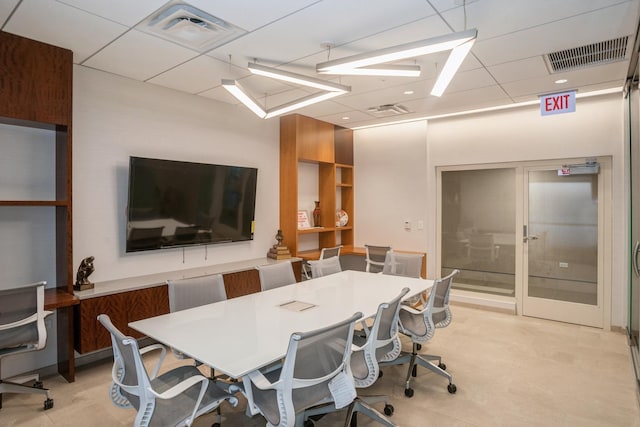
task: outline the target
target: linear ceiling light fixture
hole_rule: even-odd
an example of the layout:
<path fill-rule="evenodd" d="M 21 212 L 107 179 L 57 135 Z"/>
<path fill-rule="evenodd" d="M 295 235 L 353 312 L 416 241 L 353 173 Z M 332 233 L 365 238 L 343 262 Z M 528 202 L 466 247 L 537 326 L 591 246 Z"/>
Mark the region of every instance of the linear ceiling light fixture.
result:
<path fill-rule="evenodd" d="M 320 89 L 324 92 L 318 92 L 266 110 L 235 80 L 222 79 L 222 84 L 224 88 L 261 118 L 267 119 L 316 103 L 347 93 L 351 91 L 350 87 L 299 74 L 273 68 L 249 62 L 248 67 L 251 72 L 255 74 L 304 86 Z"/>
<path fill-rule="evenodd" d="M 387 69 L 387 75 L 402 75 L 400 74 L 393 74 L 392 65 L 378 66 L 389 62 L 398 61 L 448 50 L 452 51 L 431 93 L 440 97 L 455 74 L 473 45 L 477 37 L 477 29 L 472 29 L 396 46 L 317 64 L 316 69 L 319 74 L 380 75 L 370 71 Z"/>

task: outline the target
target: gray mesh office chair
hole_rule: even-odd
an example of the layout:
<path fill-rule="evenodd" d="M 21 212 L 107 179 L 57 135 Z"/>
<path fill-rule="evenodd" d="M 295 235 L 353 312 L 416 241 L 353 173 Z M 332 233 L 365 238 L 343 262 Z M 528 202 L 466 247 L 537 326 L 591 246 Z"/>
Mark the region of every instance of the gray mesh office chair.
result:
<path fill-rule="evenodd" d="M 44 289 L 47 282 L 39 282 L 15 288 L 0 290 L 0 361 L 6 357 L 39 350 L 45 347 L 47 335 L 44 318 L 52 312 L 44 311 Z M 44 389 L 37 373 L 4 380 L 0 379 L 0 409 L 2 405 L 2 393 L 38 394 L 45 395 L 44 407 L 46 411 L 54 406 L 48 390 Z M 34 381 L 33 387 L 24 383 Z"/>
<path fill-rule="evenodd" d="M 261 290 L 264 291 L 271 289 L 296 283 L 296 281 L 292 265 L 290 261 L 286 261 L 259 266 L 255 267 L 258 271 L 261 285 Z"/>
<path fill-rule="evenodd" d="M 313 261 L 313 260 L 308 261 L 311 270 L 311 274 L 313 278 L 323 277 L 324 276 L 341 272 L 342 270 L 340 262 L 338 256 L 334 256 L 329 258 L 321 259 Z"/>
<path fill-rule="evenodd" d="M 226 300 L 227 298 L 223 277 L 221 274 L 212 275 L 192 278 L 167 281 L 170 312 L 178 311 Z M 184 359 L 189 357 L 174 349 L 171 350 L 177 358 Z M 195 363 L 200 365 L 200 362 Z"/>
<path fill-rule="evenodd" d="M 413 397 L 414 391 L 410 385 L 411 378 L 416 376 L 418 365 L 426 368 L 439 375 L 448 379 L 449 383 L 447 389 L 452 394 L 457 391 L 456 385 L 452 383 L 452 376 L 445 370 L 447 366 L 442 363 L 440 356 L 421 354 L 417 353 L 421 346 L 433 337 L 436 329 L 448 326 L 451 322 L 451 312 L 449 306 L 449 295 L 454 276 L 460 272 L 455 269 L 451 274 L 435 281 L 427 300 L 422 302 L 423 308 L 419 310 L 409 306 L 401 306 L 399 314 L 400 331 L 412 340 L 412 353 L 404 352 L 395 360 L 388 362 L 382 362 L 381 365 L 393 365 L 409 363 L 405 384 L 405 393 L 406 397 Z M 430 361 L 437 361 L 437 365 Z"/>
<path fill-rule="evenodd" d="M 369 272 L 377 273 L 383 270 L 385 260 L 387 252 L 393 249 L 389 246 L 381 246 L 365 245 L 366 263 L 366 271 Z"/>
<path fill-rule="evenodd" d="M 395 360 L 401 354 L 401 345 L 398 328 L 398 318 L 402 298 L 409 292 L 409 288 L 404 288 L 399 295 L 389 302 L 383 303 L 379 305 L 372 325 L 369 327 L 363 322 L 365 335 L 355 334 L 350 361 L 350 365 L 356 388 L 366 388 L 372 386 L 382 373 L 379 368 L 379 362 Z M 358 395 L 350 407 L 348 413 L 348 421 L 353 427 L 357 422 L 355 418 L 357 413 L 361 413 L 382 424 L 392 427 L 396 425 L 370 405 L 384 401 L 384 414 L 390 416 L 394 411 L 393 405 L 389 404 L 387 396 L 364 396 Z M 324 413 L 321 408 L 314 413 Z"/>
<path fill-rule="evenodd" d="M 383 274 L 402 276 L 407 277 L 420 278 L 422 270 L 422 261 L 424 257 L 424 254 L 416 254 L 388 251 L 386 254 L 383 269 Z"/>
<path fill-rule="evenodd" d="M 237 405 L 238 399 L 222 389 L 217 383 L 202 375 L 195 366 L 181 366 L 158 375 L 166 350 L 161 344 L 155 344 L 139 349 L 137 342 L 134 338 L 126 336 L 114 326 L 108 315 L 100 314 L 97 319 L 111 333 L 114 357 L 110 395 L 113 403 L 121 408 L 133 408 L 137 410 L 134 426 L 149 426 L 153 425 L 170 426 L 190 426 L 197 417 L 212 412 L 225 400 L 233 406 Z M 149 377 L 141 356 L 153 349 L 161 352 L 158 362 Z M 219 426 L 220 418 L 218 415 L 218 423 L 213 424 Z"/>
<path fill-rule="evenodd" d="M 322 248 L 320 255 L 319 260 L 329 259 L 337 256 L 339 261 L 340 252 L 343 245 L 339 245 L 339 246 L 327 248 Z M 306 279 L 313 277 L 313 272 L 311 266 L 313 261 L 303 261 L 302 268 Z M 341 272 L 341 266 L 339 270 Z M 340 265 L 339 262 L 338 260 L 338 265 Z"/>
<path fill-rule="evenodd" d="M 362 313 L 356 313 L 349 318 L 327 327 L 304 333 L 295 333 L 291 335 L 287 352 L 281 368 L 268 372 L 254 371 L 249 374 L 245 382 L 245 393 L 250 393 L 255 409 L 266 418 L 268 427 L 278 426 L 283 427 L 303 426 L 306 409 L 321 405 L 335 404 L 338 409 L 349 406 L 356 396 L 354 384 L 349 370 L 349 358 L 355 322 L 362 318 Z"/>

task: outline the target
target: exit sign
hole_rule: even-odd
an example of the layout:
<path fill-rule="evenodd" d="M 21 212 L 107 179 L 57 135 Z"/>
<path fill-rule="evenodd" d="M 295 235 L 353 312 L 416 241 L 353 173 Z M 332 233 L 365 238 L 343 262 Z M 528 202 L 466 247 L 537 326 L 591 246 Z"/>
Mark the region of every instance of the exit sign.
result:
<path fill-rule="evenodd" d="M 566 113 L 575 112 L 576 108 L 576 91 L 568 91 L 566 92 L 540 96 L 540 111 L 542 116 L 549 115 Z"/>

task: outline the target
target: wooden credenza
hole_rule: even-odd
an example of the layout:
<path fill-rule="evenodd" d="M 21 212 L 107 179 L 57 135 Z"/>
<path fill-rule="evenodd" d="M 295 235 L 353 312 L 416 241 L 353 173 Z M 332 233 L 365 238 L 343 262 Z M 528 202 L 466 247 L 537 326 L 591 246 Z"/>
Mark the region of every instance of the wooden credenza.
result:
<path fill-rule="evenodd" d="M 87 353 L 111 346 L 111 339 L 109 334 L 96 319 L 99 314 L 108 314 L 116 327 L 126 334 L 139 339 L 141 335 L 127 326 L 130 322 L 163 314 L 170 312 L 166 280 L 203 276 L 213 274 L 223 274 L 227 298 L 233 298 L 261 291 L 258 272 L 254 267 L 272 262 L 265 258 L 177 272 L 98 283 L 93 290 L 75 292 L 80 299 L 80 303 L 74 307 L 75 333 L 75 349 L 80 353 Z M 301 280 L 301 259 L 293 259 L 293 267 L 297 282 Z"/>

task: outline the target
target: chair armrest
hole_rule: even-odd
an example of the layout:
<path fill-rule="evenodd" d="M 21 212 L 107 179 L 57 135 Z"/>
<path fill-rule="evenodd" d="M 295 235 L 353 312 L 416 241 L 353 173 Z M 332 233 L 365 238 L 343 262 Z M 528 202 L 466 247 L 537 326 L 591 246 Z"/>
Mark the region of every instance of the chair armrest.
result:
<path fill-rule="evenodd" d="M 38 315 L 39 314 L 35 313 L 23 319 L 21 319 L 11 323 L 0 325 L 0 331 L 5 330 L 12 329 L 17 327 L 26 325 L 37 321 L 38 319 Z"/>
<path fill-rule="evenodd" d="M 161 344 L 152 344 L 139 350 L 139 354 L 143 355 L 149 352 L 157 350 L 161 351 L 159 358 L 153 370 L 150 375 L 150 379 L 154 379 L 157 377 L 158 373 L 166 355 L 166 348 Z"/>
<path fill-rule="evenodd" d="M 273 383 L 266 378 L 261 371 L 257 370 L 251 372 L 247 375 L 253 384 L 260 389 L 264 390 L 273 389 L 277 389 L 281 381 L 279 380 Z"/>
<path fill-rule="evenodd" d="M 188 389 L 200 383 L 200 391 L 194 406 L 190 420 L 187 421 L 187 425 L 190 425 L 196 417 L 197 411 L 205 394 L 210 381 L 209 379 L 201 375 L 195 375 L 188 378 L 174 386 L 164 392 L 159 394 L 150 387 L 149 391 L 154 394 L 157 398 L 164 399 L 171 399 L 183 393 Z"/>

